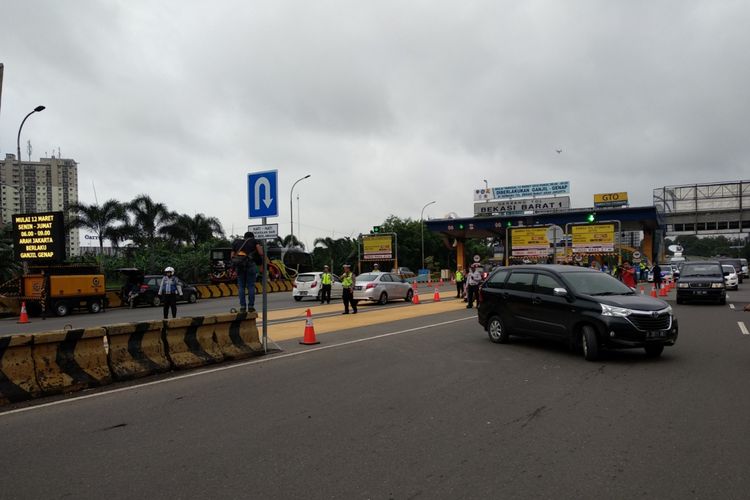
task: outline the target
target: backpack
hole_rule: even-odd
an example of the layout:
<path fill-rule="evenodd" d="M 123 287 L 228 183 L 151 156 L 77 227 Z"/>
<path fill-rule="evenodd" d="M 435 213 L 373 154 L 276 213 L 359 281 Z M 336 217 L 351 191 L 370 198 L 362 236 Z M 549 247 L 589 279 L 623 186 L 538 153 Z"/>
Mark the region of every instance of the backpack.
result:
<path fill-rule="evenodd" d="M 244 248 L 247 243 L 250 239 L 246 239 L 240 247 L 231 258 L 231 263 L 233 267 L 242 269 L 247 268 L 250 260 L 248 255 Z"/>

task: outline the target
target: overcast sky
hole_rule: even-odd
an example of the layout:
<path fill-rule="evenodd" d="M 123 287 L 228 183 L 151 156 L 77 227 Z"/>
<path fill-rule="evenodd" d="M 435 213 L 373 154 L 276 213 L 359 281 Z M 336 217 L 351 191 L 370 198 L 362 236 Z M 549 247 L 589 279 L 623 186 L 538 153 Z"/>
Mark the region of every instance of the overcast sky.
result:
<path fill-rule="evenodd" d="M 591 206 L 593 193 L 628 191 L 632 205 L 650 205 L 652 188 L 674 184 L 749 179 L 750 2 L 705 0 L 591 1 L 295 1 L 3 0 L 0 6 L 0 62 L 6 64 L 0 116 L 0 154 L 15 152 L 18 124 L 39 103 L 48 108 L 27 120 L 21 140 L 23 157 L 31 140 L 33 160 L 56 151 L 79 162 L 79 198 L 87 203 L 113 198 L 125 202 L 144 192 L 177 212 L 218 217 L 227 232 L 241 233 L 248 223 L 246 173 L 278 168 L 280 216 L 280 234 L 289 234 L 289 191 L 296 178 L 313 174 L 295 187 L 294 229 L 309 245 L 317 237 L 355 236 L 392 215 L 417 219 L 426 202 L 425 218 L 441 218 L 451 211 L 465 217 L 473 214 L 473 190 L 488 181 L 490 187 L 569 180 L 573 206 Z M 302 207 L 298 228 L 297 193 Z"/>

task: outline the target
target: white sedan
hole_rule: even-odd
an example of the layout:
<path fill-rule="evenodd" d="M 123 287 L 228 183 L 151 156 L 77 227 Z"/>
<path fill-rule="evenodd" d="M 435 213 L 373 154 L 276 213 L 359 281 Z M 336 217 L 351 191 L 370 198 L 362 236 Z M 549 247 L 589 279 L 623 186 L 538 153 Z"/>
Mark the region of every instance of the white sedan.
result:
<path fill-rule="evenodd" d="M 293 284 L 293 288 L 292 295 L 295 301 L 300 301 L 304 298 L 309 297 L 319 301 L 321 300 L 322 285 L 321 280 L 322 272 L 310 272 L 298 274 Z M 338 276 L 332 274 L 333 280 L 331 291 L 331 299 L 337 298 L 341 298 L 343 294 L 343 286 Z"/>
<path fill-rule="evenodd" d="M 410 303 L 414 295 L 411 285 L 402 277 L 398 274 L 394 273 L 366 273 L 356 277 L 353 296 L 355 300 L 366 300 L 376 302 L 382 305 L 393 299 L 402 299 Z"/>
<path fill-rule="evenodd" d="M 722 266 L 722 270 L 724 277 L 726 289 L 738 290 L 739 280 L 737 273 L 735 269 L 732 265 L 728 265 L 724 264 Z"/>

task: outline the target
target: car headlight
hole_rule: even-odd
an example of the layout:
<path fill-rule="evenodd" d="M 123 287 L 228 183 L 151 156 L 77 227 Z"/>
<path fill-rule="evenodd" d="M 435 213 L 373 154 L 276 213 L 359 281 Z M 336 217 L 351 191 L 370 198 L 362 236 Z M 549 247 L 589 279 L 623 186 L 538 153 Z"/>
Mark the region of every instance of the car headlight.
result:
<path fill-rule="evenodd" d="M 712 283 L 711 286 L 711 288 L 723 288 L 725 287 L 724 283 Z"/>
<path fill-rule="evenodd" d="M 600 304 L 602 309 L 602 316 L 619 317 L 625 317 L 629 316 L 632 312 L 630 309 L 613 306 L 608 305 L 604 304 Z"/>
<path fill-rule="evenodd" d="M 671 316 L 673 311 L 671 306 L 669 306 L 666 308 L 666 312 Z"/>
<path fill-rule="evenodd" d="M 689 284 L 687 283 L 678 283 L 678 288 L 689 288 Z"/>

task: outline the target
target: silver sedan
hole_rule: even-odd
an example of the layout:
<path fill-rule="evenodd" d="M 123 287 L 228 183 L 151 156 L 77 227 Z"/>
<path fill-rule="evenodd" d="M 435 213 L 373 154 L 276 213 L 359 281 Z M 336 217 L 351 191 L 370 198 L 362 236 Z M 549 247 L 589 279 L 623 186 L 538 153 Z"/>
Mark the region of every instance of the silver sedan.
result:
<path fill-rule="evenodd" d="M 389 300 L 400 299 L 410 302 L 413 296 L 413 291 L 411 285 L 403 278 L 399 274 L 393 273 L 366 273 L 356 277 L 353 296 L 355 300 L 366 300 L 386 304 Z"/>

